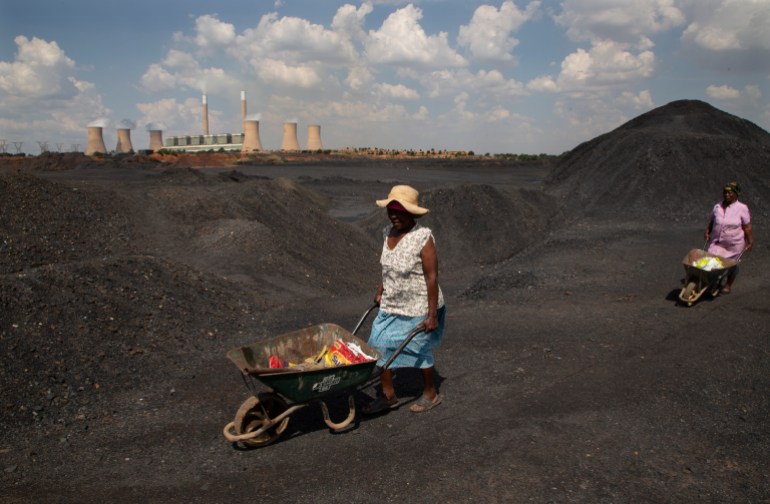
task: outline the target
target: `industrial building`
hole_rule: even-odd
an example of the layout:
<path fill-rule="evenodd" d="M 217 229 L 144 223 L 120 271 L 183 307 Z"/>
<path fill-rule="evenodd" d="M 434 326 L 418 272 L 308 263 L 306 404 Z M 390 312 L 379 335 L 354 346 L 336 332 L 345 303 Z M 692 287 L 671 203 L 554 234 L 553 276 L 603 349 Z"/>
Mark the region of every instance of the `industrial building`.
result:
<path fill-rule="evenodd" d="M 206 94 L 202 94 L 202 134 L 174 136 L 166 137 L 164 142 L 162 131 L 157 129 L 150 130 L 150 150 L 156 151 L 160 150 L 192 152 L 211 151 L 229 151 L 252 152 L 264 150 L 259 135 L 259 121 L 247 120 L 246 115 L 247 108 L 245 91 L 241 91 L 241 105 L 242 133 L 209 134 L 208 102 Z M 283 133 L 280 150 L 285 151 L 300 151 L 300 146 L 297 135 L 297 122 L 285 122 L 283 126 Z M 101 127 L 88 126 L 88 142 L 85 154 L 91 155 L 97 152 L 106 153 Z M 308 125 L 308 134 L 306 150 L 323 150 L 319 124 Z M 130 136 L 130 130 L 126 128 L 117 129 L 118 142 L 115 152 L 124 153 L 133 151 Z"/>

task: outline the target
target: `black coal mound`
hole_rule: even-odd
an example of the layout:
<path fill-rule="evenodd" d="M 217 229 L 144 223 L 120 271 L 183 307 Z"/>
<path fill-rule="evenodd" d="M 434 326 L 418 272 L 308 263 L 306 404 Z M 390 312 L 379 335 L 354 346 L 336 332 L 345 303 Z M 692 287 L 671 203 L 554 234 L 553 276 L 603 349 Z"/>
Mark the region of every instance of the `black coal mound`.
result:
<path fill-rule="evenodd" d="M 770 134 L 751 122 L 721 111 L 706 103 L 695 100 L 682 100 L 673 102 L 644 114 L 607 133 L 576 147 L 558 161 L 548 181 L 548 190 L 563 199 L 567 212 L 609 218 L 646 218 L 670 220 L 704 218 L 709 209 L 721 196 L 721 186 L 728 181 L 739 181 L 745 189 L 742 198 L 757 216 L 769 211 L 770 184 L 767 177 L 770 166 Z"/>

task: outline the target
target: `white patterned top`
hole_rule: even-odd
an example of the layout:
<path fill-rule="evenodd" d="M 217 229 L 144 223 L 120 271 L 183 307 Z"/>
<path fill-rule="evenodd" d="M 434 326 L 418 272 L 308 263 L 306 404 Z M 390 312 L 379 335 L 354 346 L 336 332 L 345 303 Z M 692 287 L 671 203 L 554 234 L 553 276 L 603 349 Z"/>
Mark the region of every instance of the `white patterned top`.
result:
<path fill-rule="evenodd" d="M 411 231 L 404 235 L 392 250 L 388 247 L 387 238 L 391 227 L 387 226 L 383 232 L 384 243 L 381 256 L 383 291 L 379 309 L 388 313 L 413 317 L 428 315 L 428 298 L 426 281 L 424 276 L 421 252 L 428 239 L 435 240 L 430 229 L 416 224 Z M 437 309 L 444 305 L 443 294 L 439 286 Z"/>

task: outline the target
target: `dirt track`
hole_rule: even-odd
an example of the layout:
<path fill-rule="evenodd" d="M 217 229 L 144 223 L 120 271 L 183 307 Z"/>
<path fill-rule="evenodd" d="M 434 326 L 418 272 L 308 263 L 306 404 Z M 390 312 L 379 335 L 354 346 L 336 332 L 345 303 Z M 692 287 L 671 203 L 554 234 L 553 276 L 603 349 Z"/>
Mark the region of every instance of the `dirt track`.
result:
<path fill-rule="evenodd" d="M 590 217 L 559 209 L 562 195 L 545 184 L 551 167 L 381 163 L 176 169 L 148 162 L 134 166 L 87 166 L 63 170 L 39 170 L 0 177 L 3 198 L 0 348 L 3 360 L 0 449 L 0 502 L 529 502 L 769 502 L 770 316 L 765 194 L 749 187 L 757 247 L 743 262 L 733 293 L 685 308 L 675 302 L 683 273 L 682 256 L 700 243 L 706 213 L 718 196 L 724 176 L 716 174 L 713 191 L 701 194 L 702 215 L 640 218 L 634 210 Z M 317 405 L 292 414 L 288 432 L 276 444 L 255 450 L 239 450 L 227 443 L 220 432 L 249 393 L 225 354 L 229 348 L 325 321 L 352 328 L 371 300 L 379 273 L 376 231 L 385 221 L 372 202 L 396 182 L 410 182 L 422 191 L 432 212 L 423 222 L 435 230 L 449 317 L 445 343 L 436 354 L 444 403 L 424 416 L 402 407 L 383 416 L 359 419 L 351 430 L 334 435 L 324 425 Z M 420 392 L 412 372 L 398 372 L 399 395 L 408 403 Z M 344 405 L 335 403 L 332 414 L 344 415 Z"/>

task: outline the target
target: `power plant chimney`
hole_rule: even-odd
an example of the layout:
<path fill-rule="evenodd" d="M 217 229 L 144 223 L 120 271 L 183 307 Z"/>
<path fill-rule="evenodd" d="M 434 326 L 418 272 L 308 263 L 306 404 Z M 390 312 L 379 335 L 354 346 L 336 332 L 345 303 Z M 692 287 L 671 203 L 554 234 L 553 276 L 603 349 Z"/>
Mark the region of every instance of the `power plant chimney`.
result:
<path fill-rule="evenodd" d="M 203 135 L 209 135 L 209 126 L 208 111 L 207 98 L 206 94 L 202 94 L 202 102 L 203 124 Z"/>
<path fill-rule="evenodd" d="M 242 121 L 246 121 L 247 112 L 246 97 L 246 93 L 243 89 L 241 92 L 241 111 Z"/>
<path fill-rule="evenodd" d="M 103 140 L 102 127 L 93 126 L 89 126 L 87 130 L 88 134 L 88 138 L 87 147 L 85 153 L 87 155 L 92 155 L 97 152 L 102 153 L 107 153 L 107 150 Z"/>
<path fill-rule="evenodd" d="M 320 125 L 308 125 L 308 136 L 306 150 L 314 151 L 317 150 L 323 150 L 320 133 Z"/>
<path fill-rule="evenodd" d="M 297 136 L 297 123 L 293 122 L 287 122 L 283 124 L 283 137 L 281 146 L 280 150 L 285 151 L 299 151 L 300 149 Z"/>
<path fill-rule="evenodd" d="M 259 121 L 253 120 L 248 120 L 243 122 L 244 136 L 241 152 L 248 152 L 257 151 L 262 149 L 259 133 Z"/>
<path fill-rule="evenodd" d="M 118 139 L 116 149 L 116 153 L 128 153 L 133 152 L 133 149 L 130 137 L 130 129 L 126 128 L 118 128 L 117 131 Z"/>
<path fill-rule="evenodd" d="M 149 149 L 155 151 L 163 149 L 162 130 L 150 130 L 149 132 L 150 136 Z"/>

